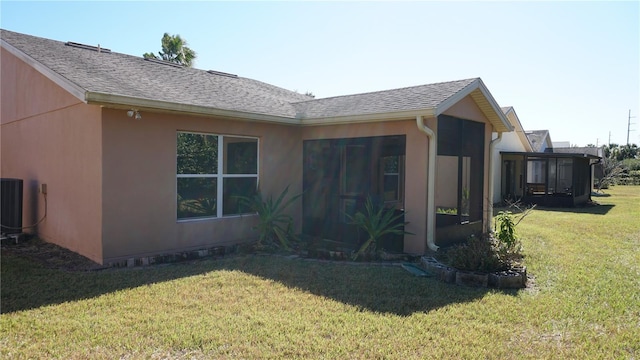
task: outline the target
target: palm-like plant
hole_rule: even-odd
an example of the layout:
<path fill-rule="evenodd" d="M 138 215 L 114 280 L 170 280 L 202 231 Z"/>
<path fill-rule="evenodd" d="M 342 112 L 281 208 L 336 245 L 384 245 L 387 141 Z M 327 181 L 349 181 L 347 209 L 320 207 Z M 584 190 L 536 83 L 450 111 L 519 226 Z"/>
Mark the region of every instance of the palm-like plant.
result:
<path fill-rule="evenodd" d="M 277 240 L 280 246 L 285 249 L 289 249 L 289 240 L 293 236 L 293 220 L 292 216 L 284 212 L 286 208 L 299 198 L 302 194 L 295 195 L 284 201 L 289 189 L 288 185 L 274 202 L 272 195 L 265 199 L 259 189 L 253 197 L 239 197 L 242 203 L 258 214 L 259 218 L 259 224 L 253 228 L 258 230 L 259 234 L 257 245 L 258 248 L 271 245 L 276 245 Z"/>
<path fill-rule="evenodd" d="M 191 68 L 196 57 L 196 52 L 188 47 L 187 46 L 187 42 L 178 35 L 170 35 L 166 32 L 161 39 L 162 51 L 158 52 L 158 56 L 152 53 L 147 53 L 143 54 L 143 58 L 154 58 L 184 65 Z"/>
<path fill-rule="evenodd" d="M 350 223 L 359 227 L 367 233 L 367 239 L 353 256 L 354 260 L 367 253 L 375 253 L 384 235 L 391 234 L 397 235 L 406 234 L 413 234 L 404 230 L 404 226 L 409 222 L 402 222 L 398 221 L 404 214 L 394 214 L 394 210 L 386 208 L 381 204 L 375 206 L 370 196 L 366 198 L 364 213 L 359 211 L 353 216 L 347 214 Z"/>

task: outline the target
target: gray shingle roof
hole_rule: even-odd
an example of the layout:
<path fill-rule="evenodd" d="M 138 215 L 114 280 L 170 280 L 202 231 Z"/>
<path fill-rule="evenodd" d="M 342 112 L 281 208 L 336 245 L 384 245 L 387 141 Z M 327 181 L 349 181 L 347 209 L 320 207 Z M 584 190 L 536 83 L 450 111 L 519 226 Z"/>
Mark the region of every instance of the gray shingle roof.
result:
<path fill-rule="evenodd" d="M 388 113 L 402 111 L 430 109 L 435 108 L 444 101 L 457 93 L 478 79 L 478 78 L 409 87 L 383 91 L 319 99 L 301 102 L 294 104 L 300 115 L 307 118 L 324 118 L 370 114 Z"/>
<path fill-rule="evenodd" d="M 478 79 L 470 79 L 432 84 L 376 92 L 319 99 L 312 99 L 305 95 L 247 78 L 226 76 L 192 68 L 170 66 L 146 60 L 140 57 L 113 52 L 100 52 L 69 46 L 62 42 L 4 30 L 0 30 L 1 39 L 88 93 L 99 93 L 118 96 L 247 113 L 268 115 L 287 118 L 313 119 L 433 109 Z"/>
<path fill-rule="evenodd" d="M 192 68 L 170 66 L 144 60 L 143 58 L 114 52 L 108 53 L 94 51 L 68 46 L 61 42 L 3 30 L 0 34 L 2 39 L 40 63 L 87 91 L 207 107 L 228 110 L 287 117 L 295 117 L 295 111 L 291 103 L 310 99 L 309 97 L 252 79 L 211 74 L 206 71 Z"/>
<path fill-rule="evenodd" d="M 525 133 L 531 144 L 534 152 L 539 152 L 542 148 L 547 138 L 549 133 L 548 130 L 537 130 L 533 131 L 526 131 Z"/>
<path fill-rule="evenodd" d="M 554 147 L 553 152 L 556 153 L 582 154 L 586 154 L 601 157 L 603 156 L 603 151 L 602 147 Z"/>

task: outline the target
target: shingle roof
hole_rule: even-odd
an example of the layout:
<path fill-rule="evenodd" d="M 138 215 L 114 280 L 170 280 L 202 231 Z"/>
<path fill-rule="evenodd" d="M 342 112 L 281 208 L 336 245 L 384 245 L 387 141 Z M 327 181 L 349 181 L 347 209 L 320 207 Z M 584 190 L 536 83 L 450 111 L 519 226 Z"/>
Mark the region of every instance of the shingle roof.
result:
<path fill-rule="evenodd" d="M 296 113 L 291 103 L 310 99 L 309 97 L 252 79 L 211 74 L 206 71 L 187 67 L 175 67 L 144 60 L 143 58 L 114 52 L 106 53 L 68 46 L 63 42 L 2 30 L 0 35 L 3 40 L 66 79 L 87 91 L 192 105 L 211 107 L 220 109 L 287 117 L 295 117 Z"/>
<path fill-rule="evenodd" d="M 532 131 L 526 131 L 525 133 L 531 144 L 534 152 L 539 152 L 542 148 L 547 138 L 549 133 L 548 130 L 536 130 Z"/>
<path fill-rule="evenodd" d="M 383 113 L 429 109 L 434 108 L 478 79 L 470 79 L 439 83 L 382 91 L 335 97 L 306 101 L 293 104 L 302 118 L 324 118 Z"/>
<path fill-rule="evenodd" d="M 453 96 L 475 82 L 475 89 L 483 85 L 479 78 L 454 81 L 360 94 L 317 99 L 251 79 L 209 72 L 193 68 L 171 66 L 116 52 L 98 51 L 69 46 L 62 42 L 4 30 L 0 30 L 2 40 L 40 65 L 65 79 L 65 84 L 71 84 L 78 88 L 78 97 L 85 96 L 84 101 L 101 101 L 89 96 L 103 94 L 135 100 L 139 99 L 174 104 L 181 109 L 184 104 L 209 109 L 272 116 L 289 119 L 315 119 L 321 121 L 325 118 L 437 109 L 442 103 L 449 104 Z M 509 127 L 502 114 L 493 115 L 489 118 L 498 123 L 504 123 L 505 128 Z M 484 96 L 493 101 L 488 91 Z"/>
<path fill-rule="evenodd" d="M 603 156 L 603 151 L 602 147 L 554 147 L 553 152 L 556 153 L 582 154 L 586 154 L 601 157 Z"/>

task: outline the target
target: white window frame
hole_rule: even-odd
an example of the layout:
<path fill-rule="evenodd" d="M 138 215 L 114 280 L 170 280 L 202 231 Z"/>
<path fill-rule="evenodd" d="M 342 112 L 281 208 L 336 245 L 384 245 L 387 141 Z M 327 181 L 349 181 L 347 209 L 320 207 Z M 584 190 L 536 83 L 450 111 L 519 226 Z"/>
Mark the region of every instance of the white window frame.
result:
<path fill-rule="evenodd" d="M 177 222 L 183 222 L 214 219 L 225 218 L 238 217 L 246 214 L 223 215 L 223 197 L 224 179 L 231 178 L 255 178 L 257 187 L 259 184 L 260 158 L 260 139 L 257 137 L 235 135 L 188 131 L 182 131 L 178 130 L 176 133 L 176 157 L 177 155 L 177 135 L 181 133 L 211 136 L 217 136 L 217 164 L 218 174 L 177 174 L 177 163 L 176 166 L 176 171 L 175 198 L 177 198 L 178 184 L 178 178 L 215 178 L 217 183 L 216 190 L 216 216 L 210 216 L 190 218 L 177 218 Z M 224 167 L 225 152 L 224 145 L 224 137 L 233 138 L 238 138 L 251 139 L 256 141 L 256 174 L 225 174 Z"/>

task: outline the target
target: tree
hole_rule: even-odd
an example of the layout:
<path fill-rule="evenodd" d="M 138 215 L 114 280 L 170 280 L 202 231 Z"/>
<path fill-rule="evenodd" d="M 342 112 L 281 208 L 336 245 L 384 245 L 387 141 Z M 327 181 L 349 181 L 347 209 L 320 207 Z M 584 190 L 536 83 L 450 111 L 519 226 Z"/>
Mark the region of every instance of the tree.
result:
<path fill-rule="evenodd" d="M 610 158 L 620 161 L 627 159 L 634 159 L 640 155 L 640 150 L 636 144 L 624 145 L 611 144 L 607 146 L 604 146 L 604 156 Z"/>
<path fill-rule="evenodd" d="M 620 176 L 624 171 L 624 167 L 620 161 L 619 161 L 613 156 L 610 157 L 604 156 L 601 161 L 602 168 L 603 174 L 602 178 L 598 181 L 597 186 L 597 192 L 602 192 L 602 188 L 608 188 L 608 186 L 615 183 L 616 178 Z"/>
<path fill-rule="evenodd" d="M 161 39 L 162 51 L 156 55 L 150 52 L 143 54 L 143 58 L 153 58 L 180 64 L 188 67 L 192 67 L 193 63 L 197 56 L 195 51 L 187 47 L 187 42 L 178 35 L 170 35 L 166 32 Z"/>

